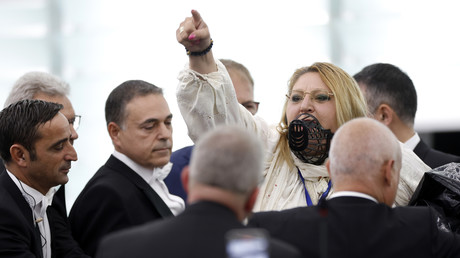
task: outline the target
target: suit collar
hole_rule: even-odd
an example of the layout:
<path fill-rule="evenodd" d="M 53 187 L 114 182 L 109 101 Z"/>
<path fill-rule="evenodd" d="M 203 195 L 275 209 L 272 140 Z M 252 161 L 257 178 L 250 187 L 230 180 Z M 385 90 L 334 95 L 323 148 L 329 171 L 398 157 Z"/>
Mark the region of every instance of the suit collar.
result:
<path fill-rule="evenodd" d="M 40 192 L 21 181 L 13 175 L 10 171 L 6 170 L 6 172 L 19 190 L 26 201 L 34 212 L 36 217 L 43 218 L 45 214 L 47 207 L 51 205 L 53 200 L 53 197 L 56 191 L 55 187 L 50 188 L 50 189 L 46 195 L 44 195 Z"/>
<path fill-rule="evenodd" d="M 186 208 L 189 210 L 206 210 L 208 213 L 209 209 L 222 214 L 227 214 L 236 217 L 235 213 L 229 208 L 226 206 L 217 202 L 212 201 L 200 200 L 202 201 L 198 201 L 191 204 Z"/>
<path fill-rule="evenodd" d="M 420 141 L 416 146 L 413 151 L 418 156 L 423 160 L 428 152 L 429 152 L 430 148 L 423 140 L 420 140 Z"/>
<path fill-rule="evenodd" d="M 30 225 L 33 226 L 33 222 L 32 211 L 29 205 L 22 195 L 22 194 L 10 177 L 7 172 L 1 173 L 0 180 L 1 187 L 5 189 L 10 195 L 13 199 L 20 209 L 22 213 L 28 222 L 30 222 Z"/>
<path fill-rule="evenodd" d="M 9 194 L 19 209 L 27 224 L 29 228 L 30 232 L 35 232 L 35 228 L 33 220 L 32 211 L 29 205 L 24 198 L 22 194 L 18 188 L 10 177 L 6 171 L 2 172 L 4 173 L 0 173 L 0 188 L 5 189 L 4 194 Z M 36 244 L 33 245 L 35 255 L 40 255 L 42 251 L 41 245 L 41 241 L 38 237 L 32 242 Z M 33 234 L 35 237 L 34 233 Z"/>
<path fill-rule="evenodd" d="M 150 188 L 151 188 L 146 181 L 128 166 L 120 160 L 114 156 L 112 154 L 105 165 L 114 171 L 126 178 L 138 187 L 144 190 Z"/>
<path fill-rule="evenodd" d="M 334 198 L 327 200 L 328 205 L 329 204 L 338 204 L 342 205 L 345 204 L 347 205 L 354 204 L 361 205 L 359 204 L 366 205 L 374 205 L 378 204 L 369 199 L 360 197 L 352 196 L 342 196 Z"/>
<path fill-rule="evenodd" d="M 143 191 L 152 204 L 157 210 L 162 217 L 168 217 L 173 215 L 171 211 L 161 198 L 152 188 L 147 182 L 134 171 L 121 161 L 112 155 L 111 155 L 105 165 L 111 169 L 115 172 L 120 174 Z"/>
<path fill-rule="evenodd" d="M 185 211 L 181 214 L 179 216 L 185 215 L 196 214 L 200 216 L 207 217 L 211 214 L 212 218 L 222 220 L 229 221 L 233 221 L 235 227 L 239 226 L 244 227 L 242 223 L 238 219 L 235 213 L 231 209 L 226 206 L 216 202 L 210 201 L 206 201 L 198 201 L 186 207 Z"/>

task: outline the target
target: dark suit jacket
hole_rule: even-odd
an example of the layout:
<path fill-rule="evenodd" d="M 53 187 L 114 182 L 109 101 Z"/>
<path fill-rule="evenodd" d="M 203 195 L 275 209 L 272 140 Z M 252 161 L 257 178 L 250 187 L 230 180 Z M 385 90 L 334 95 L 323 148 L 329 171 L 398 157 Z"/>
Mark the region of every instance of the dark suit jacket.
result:
<path fill-rule="evenodd" d="M 73 236 L 83 249 L 87 253 L 92 256 L 96 253 L 96 249 L 102 237 L 111 232 L 122 229 L 138 225 L 168 216 L 172 216 L 172 213 L 163 201 L 146 181 L 122 162 L 112 155 L 108 160 L 89 181 L 76 200 L 70 212 L 69 219 Z"/>
<path fill-rule="evenodd" d="M 237 219 L 234 213 L 226 207 L 214 202 L 199 202 L 187 207 L 184 212 L 176 217 L 152 223 L 115 233 L 108 236 L 102 241 L 97 254 L 97 258 L 127 258 L 134 257 L 138 258 L 147 257 L 160 257 L 179 258 L 188 257 L 207 258 L 226 257 L 226 245 L 225 234 L 232 229 L 239 229 L 244 227 Z M 282 242 L 275 241 L 270 244 L 275 255 L 271 257 L 298 257 L 299 253 L 295 248 Z"/>
<path fill-rule="evenodd" d="M 185 201 L 187 198 L 187 194 L 182 184 L 181 178 L 181 174 L 184 167 L 189 165 L 192 151 L 194 146 L 188 146 L 175 151 L 171 155 L 170 161 L 173 165 L 171 170 L 169 174 L 164 181 L 167 186 L 170 193 L 176 195 L 180 197 Z"/>
<path fill-rule="evenodd" d="M 420 141 L 417 145 L 414 150 L 414 153 L 421 159 L 429 166 L 432 168 L 435 168 L 444 165 L 448 163 L 453 162 L 459 163 L 460 161 L 460 157 L 458 156 L 442 152 L 434 149 L 430 147 L 424 142 L 421 139 Z"/>
<path fill-rule="evenodd" d="M 67 221 L 67 212 L 65 198 L 65 185 L 61 185 L 61 186 L 55 194 L 53 198 L 52 206 L 63 216 L 66 221 Z M 6 172 L 6 169 L 3 163 L 3 160 L 0 159 L 0 176 L 5 170 Z"/>
<path fill-rule="evenodd" d="M 0 253 L 0 257 L 41 257 L 41 241 L 35 230 L 35 224 L 33 221 L 32 211 L 30 207 L 15 184 L 6 172 L 0 174 Z M 72 238 L 65 220 L 57 210 L 49 205 L 47 212 L 51 234 L 51 247 L 52 257 L 87 257 Z"/>
<path fill-rule="evenodd" d="M 433 211 L 425 207 L 403 207 L 391 208 L 383 204 L 377 204 L 367 199 L 355 197 L 337 197 L 323 203 L 324 208 L 317 206 L 296 208 L 279 212 L 269 212 L 257 213 L 249 220 L 249 225 L 266 228 L 272 236 L 292 244 L 300 249 L 304 257 L 320 257 L 321 252 L 326 251 L 329 258 L 340 257 L 436 257 L 460 257 L 460 239 L 458 235 L 438 231 Z"/>

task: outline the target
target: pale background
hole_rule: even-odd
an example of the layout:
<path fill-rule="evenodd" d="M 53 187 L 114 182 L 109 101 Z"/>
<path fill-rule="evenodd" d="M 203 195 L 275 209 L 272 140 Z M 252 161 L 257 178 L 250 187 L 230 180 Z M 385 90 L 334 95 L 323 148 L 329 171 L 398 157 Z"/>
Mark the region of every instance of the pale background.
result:
<path fill-rule="evenodd" d="M 419 107 L 416 119 L 416 129 L 423 133 L 460 130 L 460 113 L 456 112 L 459 95 L 460 47 L 459 18 L 460 2 L 444 0 L 433 1 L 421 0 L 288 0 L 284 1 L 274 0 L 257 1 L 243 0 L 224 1 L 212 0 L 171 0 L 165 1 L 134 0 L 0 0 L 0 103 L 4 102 L 14 81 L 24 73 L 34 70 L 50 72 L 59 76 L 71 84 L 72 90 L 70 98 L 77 113 L 83 117 L 75 147 L 80 159 L 73 164 L 67 189 L 68 209 L 87 181 L 112 153 L 113 148 L 105 128 L 104 105 L 109 92 L 125 80 L 142 79 L 163 88 L 174 117 L 174 150 L 191 144 L 175 99 L 177 76 L 187 60 L 183 47 L 176 42 L 175 32 L 180 22 L 194 9 L 199 10 L 210 28 L 215 44 L 213 50 L 216 58 L 232 58 L 246 65 L 255 79 L 255 99 L 261 102 L 258 114 L 272 124 L 279 121 L 288 79 L 296 68 L 309 65 L 316 61 L 334 62 L 352 75 L 368 64 L 379 62 L 388 62 L 396 65 L 408 73 L 414 82 L 418 93 Z"/>

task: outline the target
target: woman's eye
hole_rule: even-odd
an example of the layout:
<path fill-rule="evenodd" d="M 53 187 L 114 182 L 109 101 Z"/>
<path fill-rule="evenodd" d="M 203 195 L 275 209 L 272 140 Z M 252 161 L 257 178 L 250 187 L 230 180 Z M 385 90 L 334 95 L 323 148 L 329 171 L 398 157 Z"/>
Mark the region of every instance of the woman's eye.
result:
<path fill-rule="evenodd" d="M 291 101 L 295 103 L 298 102 L 302 101 L 303 99 L 304 98 L 300 95 L 295 94 L 291 96 Z"/>
<path fill-rule="evenodd" d="M 318 102 L 325 102 L 329 100 L 330 100 L 330 96 L 328 94 L 324 94 L 320 93 L 320 94 L 315 95 L 315 100 Z"/>

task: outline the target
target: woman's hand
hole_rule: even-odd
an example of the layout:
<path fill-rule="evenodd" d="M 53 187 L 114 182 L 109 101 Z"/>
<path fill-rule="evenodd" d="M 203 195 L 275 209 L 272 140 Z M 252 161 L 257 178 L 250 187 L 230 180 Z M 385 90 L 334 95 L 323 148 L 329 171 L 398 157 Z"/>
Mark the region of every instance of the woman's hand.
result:
<path fill-rule="evenodd" d="M 179 27 L 176 31 L 176 37 L 179 43 L 180 43 L 188 50 L 192 52 L 200 52 L 206 49 L 210 45 L 211 41 L 209 30 L 206 24 L 201 17 L 198 11 L 192 9 L 192 17 L 188 17 L 181 23 Z"/>
<path fill-rule="evenodd" d="M 188 50 L 190 69 L 202 74 L 212 73 L 217 71 L 217 66 L 213 57 L 210 33 L 208 28 L 198 11 L 192 9 L 192 17 L 187 17 L 180 25 L 176 32 L 176 37 L 179 43 L 183 45 Z M 197 56 L 196 53 L 200 53 Z"/>

